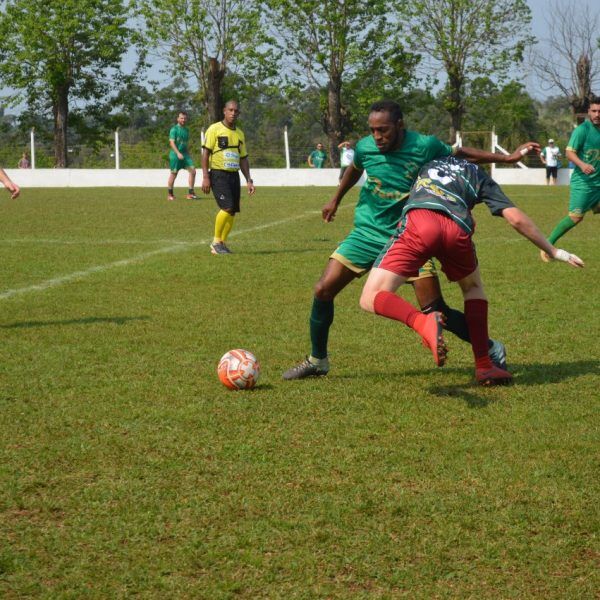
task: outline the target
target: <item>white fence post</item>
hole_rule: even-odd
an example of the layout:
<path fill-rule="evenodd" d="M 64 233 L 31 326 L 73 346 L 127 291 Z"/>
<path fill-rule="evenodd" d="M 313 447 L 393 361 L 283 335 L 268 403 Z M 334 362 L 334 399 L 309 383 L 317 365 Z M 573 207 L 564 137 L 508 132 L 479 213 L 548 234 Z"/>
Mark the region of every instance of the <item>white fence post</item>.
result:
<path fill-rule="evenodd" d="M 497 136 L 495 132 L 495 127 L 493 127 L 491 134 L 491 152 L 494 153 L 496 152 L 497 140 Z M 491 164 L 491 175 L 492 179 L 494 178 L 495 174 L 496 167 L 496 163 L 494 162 L 492 163 Z"/>
<path fill-rule="evenodd" d="M 115 131 L 115 169 L 118 170 L 120 169 L 120 154 L 119 135 L 119 131 L 118 127 Z"/>
<path fill-rule="evenodd" d="M 35 170 L 35 137 L 34 128 L 31 128 L 30 135 L 30 148 L 31 164 L 31 168 Z"/>
<path fill-rule="evenodd" d="M 284 128 L 284 141 L 285 151 L 286 165 L 286 169 L 290 169 L 290 163 L 289 144 L 288 139 L 287 124 Z"/>

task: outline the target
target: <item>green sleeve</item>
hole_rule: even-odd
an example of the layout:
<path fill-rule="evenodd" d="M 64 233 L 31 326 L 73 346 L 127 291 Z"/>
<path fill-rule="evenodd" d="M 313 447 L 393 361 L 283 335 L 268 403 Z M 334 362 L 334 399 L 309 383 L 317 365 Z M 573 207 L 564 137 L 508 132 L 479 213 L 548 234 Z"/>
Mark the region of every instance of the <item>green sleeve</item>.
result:
<path fill-rule="evenodd" d="M 582 126 L 576 127 L 571 136 L 567 145 L 567 149 L 573 150 L 578 154 L 583 148 L 585 140 L 585 133 Z"/>
<path fill-rule="evenodd" d="M 170 130 L 169 135 L 169 139 L 171 140 L 175 140 L 177 136 L 176 135 L 176 128 L 174 125 Z"/>

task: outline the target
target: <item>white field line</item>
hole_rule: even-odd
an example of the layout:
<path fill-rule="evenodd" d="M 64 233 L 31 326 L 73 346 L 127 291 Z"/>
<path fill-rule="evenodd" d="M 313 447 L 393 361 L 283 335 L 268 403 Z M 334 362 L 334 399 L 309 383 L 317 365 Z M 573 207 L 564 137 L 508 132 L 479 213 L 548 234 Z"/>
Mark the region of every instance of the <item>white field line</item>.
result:
<path fill-rule="evenodd" d="M 46 280 L 36 284 L 20 288 L 10 289 L 0 293 L 0 301 L 15 296 L 38 291 L 42 291 L 58 286 L 118 267 L 125 267 L 158 255 L 180 252 L 195 247 L 209 244 L 209 238 L 193 242 L 174 242 L 169 246 L 142 253 L 132 257 L 101 265 L 94 266 L 89 268 Z M 238 236 L 288 223 L 321 213 L 313 210 L 291 217 L 232 232 L 230 237 Z"/>

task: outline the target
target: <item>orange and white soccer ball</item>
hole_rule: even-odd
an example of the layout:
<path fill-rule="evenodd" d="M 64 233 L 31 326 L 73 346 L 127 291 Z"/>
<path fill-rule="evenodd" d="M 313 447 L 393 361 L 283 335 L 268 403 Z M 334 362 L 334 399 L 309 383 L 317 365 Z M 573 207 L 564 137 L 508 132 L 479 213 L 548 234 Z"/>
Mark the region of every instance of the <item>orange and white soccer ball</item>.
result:
<path fill-rule="evenodd" d="M 227 387 L 234 390 L 243 389 L 252 389 L 256 384 L 260 375 L 260 365 L 255 355 L 248 351 L 243 349 L 234 349 L 229 351 L 220 359 L 217 370 L 220 381 Z"/>

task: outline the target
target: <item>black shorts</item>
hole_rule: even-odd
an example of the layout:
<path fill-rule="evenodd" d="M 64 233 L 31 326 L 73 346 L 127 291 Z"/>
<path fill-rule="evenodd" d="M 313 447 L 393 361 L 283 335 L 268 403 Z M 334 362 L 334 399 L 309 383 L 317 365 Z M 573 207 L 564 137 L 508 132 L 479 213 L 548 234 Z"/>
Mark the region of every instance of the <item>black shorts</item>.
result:
<path fill-rule="evenodd" d="M 551 167 L 547 166 L 546 169 L 546 177 L 547 179 L 551 177 L 552 177 L 556 179 L 557 177 L 558 166 Z"/>
<path fill-rule="evenodd" d="M 220 209 L 232 213 L 236 213 L 240 212 L 240 198 L 241 192 L 240 179 L 238 171 L 210 170 L 210 178 L 211 188 L 216 201 Z"/>

